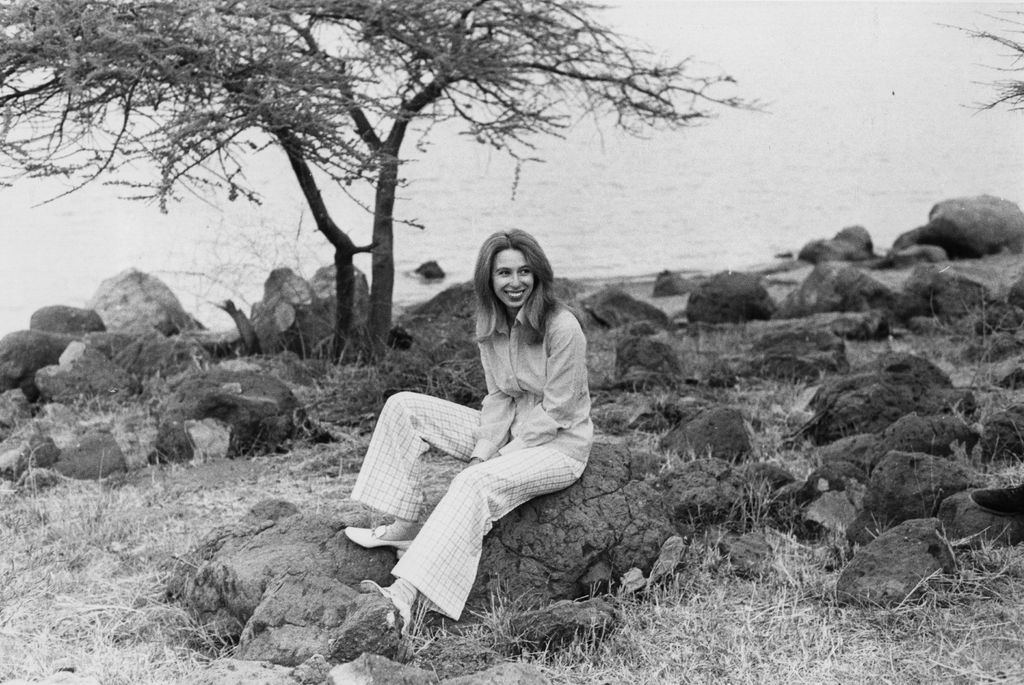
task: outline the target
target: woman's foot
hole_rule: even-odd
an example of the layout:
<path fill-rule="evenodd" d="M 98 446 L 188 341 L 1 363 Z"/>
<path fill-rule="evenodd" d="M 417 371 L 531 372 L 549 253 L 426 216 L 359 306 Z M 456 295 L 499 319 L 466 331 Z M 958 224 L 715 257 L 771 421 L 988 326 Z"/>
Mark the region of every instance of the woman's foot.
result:
<path fill-rule="evenodd" d="M 994 514 L 1006 516 L 1024 515 L 1024 483 L 1015 487 L 978 489 L 972 492 L 970 496 L 974 503 L 982 509 Z"/>
<path fill-rule="evenodd" d="M 420 523 L 398 519 L 394 523 L 372 529 L 368 528 L 348 527 L 344 531 L 348 538 L 355 543 L 365 548 L 373 548 L 387 546 L 402 550 L 408 549 L 416 535 L 422 526 Z"/>
<path fill-rule="evenodd" d="M 371 580 L 364 580 L 360 582 L 359 589 L 365 593 L 375 592 L 380 594 L 392 603 L 402 619 L 402 625 L 400 632 L 405 632 L 411 621 L 412 608 L 419 591 L 407 581 L 400 579 L 390 586 L 383 587 Z"/>

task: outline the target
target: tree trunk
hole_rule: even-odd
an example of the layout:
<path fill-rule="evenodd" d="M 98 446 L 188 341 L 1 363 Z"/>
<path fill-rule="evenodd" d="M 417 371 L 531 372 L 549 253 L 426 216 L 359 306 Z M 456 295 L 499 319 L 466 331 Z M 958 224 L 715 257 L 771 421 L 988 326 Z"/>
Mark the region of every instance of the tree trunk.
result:
<path fill-rule="evenodd" d="M 372 246 L 356 247 L 349 236 L 335 224 L 326 207 L 312 172 L 302 153 L 301 143 L 289 129 L 280 129 L 276 133 L 299 183 L 318 229 L 335 248 L 334 261 L 336 268 L 336 304 L 334 334 L 331 349 L 332 361 L 339 362 L 346 351 L 358 348 L 351 345 L 355 276 L 353 258 L 356 253 L 370 251 Z M 390 322 L 390 309 L 387 316 Z M 395 192 L 392 187 L 392 199 Z"/>
<path fill-rule="evenodd" d="M 396 126 L 386 143 L 381 155 L 382 161 L 375 194 L 375 208 L 373 234 L 372 280 L 371 284 L 369 316 L 367 328 L 368 350 L 372 358 L 377 359 L 383 354 L 392 319 L 392 301 L 394 282 L 393 231 L 394 208 L 398 178 L 398 151 L 405 130 L 405 126 Z"/>

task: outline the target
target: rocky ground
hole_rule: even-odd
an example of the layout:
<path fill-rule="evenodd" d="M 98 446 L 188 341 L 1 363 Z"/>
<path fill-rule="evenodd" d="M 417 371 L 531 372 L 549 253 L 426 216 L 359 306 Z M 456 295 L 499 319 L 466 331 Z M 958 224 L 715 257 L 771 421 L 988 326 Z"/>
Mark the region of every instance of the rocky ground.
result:
<path fill-rule="evenodd" d="M 26 373 L 11 362 L 11 341 L 0 342 L 0 369 L 23 388 L 2 395 L 0 461 L 0 542 L 6 551 L 0 580 L 0 678 L 39 682 L 63 667 L 81 682 L 342 682 L 375 671 L 378 681 L 475 682 L 918 682 L 1011 682 L 1021 674 L 1024 522 L 981 513 L 965 495 L 974 486 L 1024 480 L 1024 405 L 1018 378 L 1024 342 L 1020 255 L 999 255 L 976 259 L 931 261 L 783 261 L 746 273 L 562 284 L 587 323 L 594 418 L 601 434 L 587 473 L 577 486 L 527 505 L 500 522 L 488 537 L 469 618 L 457 626 L 420 614 L 403 637 L 384 629 L 387 608 L 352 588 L 362 577 L 386 581 L 392 554 L 355 548 L 340 535 L 343 526 L 374 523 L 376 515 L 346 500 L 380 404 L 395 389 L 416 389 L 472 404 L 481 393 L 465 289 L 456 287 L 399 320 L 414 342 L 377 365 L 335 367 L 285 354 L 224 360 L 210 343 L 187 338 L 34 332 L 14 340 L 40 357 L 52 346 L 63 359 Z M 430 490 L 436 497 L 458 465 L 429 453 Z M 188 328 L 188 318 L 173 316 L 170 328 Z"/>

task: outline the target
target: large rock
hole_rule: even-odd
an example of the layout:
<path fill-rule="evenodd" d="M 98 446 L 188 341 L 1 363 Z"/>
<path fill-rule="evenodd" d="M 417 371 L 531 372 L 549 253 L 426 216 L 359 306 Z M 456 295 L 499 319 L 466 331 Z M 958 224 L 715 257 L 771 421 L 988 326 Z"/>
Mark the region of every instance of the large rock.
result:
<path fill-rule="evenodd" d="M 134 269 L 130 269 L 102 282 L 87 306 L 97 312 L 108 330 L 128 330 L 143 331 L 155 329 L 165 335 L 173 335 L 185 331 L 201 328 L 200 324 L 185 312 L 179 300 L 167 286 L 157 278 Z"/>
<path fill-rule="evenodd" d="M 615 346 L 615 379 L 618 386 L 632 389 L 648 387 L 672 386 L 680 381 L 683 372 L 679 357 L 673 348 L 666 341 L 646 336 L 625 336 Z"/>
<path fill-rule="evenodd" d="M 0 338 L 0 391 L 19 388 L 31 402 L 39 398 L 39 391 L 35 384 L 35 374 L 41 368 L 59 363 L 60 356 L 74 337 L 69 335 L 39 331 L 17 331 Z"/>
<path fill-rule="evenodd" d="M 751 439 L 743 415 L 738 409 L 731 407 L 713 407 L 700 413 L 695 417 L 677 426 L 664 436 L 658 444 L 661 449 L 680 455 L 693 454 L 698 457 L 710 457 L 730 462 L 738 462 L 750 456 L 753 450 Z"/>
<path fill-rule="evenodd" d="M 54 305 L 41 308 L 31 315 L 29 329 L 68 334 L 82 334 L 92 332 L 100 332 L 106 330 L 104 323 L 97 312 L 93 310 L 61 305 Z"/>
<path fill-rule="evenodd" d="M 935 456 L 950 457 L 954 456 L 959 448 L 965 454 L 970 454 L 980 437 L 976 430 L 956 414 L 920 415 L 916 411 L 902 417 L 886 428 L 881 434 L 880 447 L 887 451 L 922 452 Z M 876 462 L 885 455 L 880 453 Z"/>
<path fill-rule="evenodd" d="M 608 287 L 584 298 L 581 304 L 591 321 L 604 328 L 615 328 L 636 322 L 644 321 L 649 322 L 660 328 L 667 328 L 669 324 L 668 316 L 659 308 L 637 299 L 618 288 Z"/>
<path fill-rule="evenodd" d="M 688 321 L 708 323 L 737 323 L 749 321 L 770 319 L 775 311 L 775 305 L 758 275 L 738 272 L 723 272 L 715 275 L 694 289 L 687 302 L 686 313 Z"/>
<path fill-rule="evenodd" d="M 101 351 L 116 364 L 122 368 L 135 380 L 142 381 L 156 376 L 171 378 L 187 371 L 203 367 L 211 362 L 211 357 L 200 342 L 189 337 L 179 336 L 165 337 L 151 331 L 144 331 L 136 334 L 114 333 L 100 333 L 87 335 L 85 339 L 88 346 Z"/>
<path fill-rule="evenodd" d="M 127 471 L 128 467 L 126 457 L 116 440 L 110 432 L 101 430 L 89 432 L 79 437 L 61 451 L 60 457 L 52 467 L 66 477 L 84 480 L 96 480 Z"/>
<path fill-rule="evenodd" d="M 657 298 L 662 297 L 681 296 L 691 292 L 695 285 L 692 281 L 665 269 L 657 274 L 652 290 L 652 296 Z"/>
<path fill-rule="evenodd" d="M 901 321 L 907 321 L 914 317 L 934 317 L 945 323 L 973 316 L 985 307 L 992 297 L 985 285 L 962 274 L 930 265 L 920 265 L 913 270 L 905 283 L 902 291 L 898 294 L 894 307 L 895 314 Z"/>
<path fill-rule="evenodd" d="M 1018 463 L 1024 460 L 1024 405 L 1016 404 L 990 415 L 985 419 L 982 430 L 981 448 L 981 458 L 985 461 L 1004 461 Z"/>
<path fill-rule="evenodd" d="M 88 347 L 82 341 L 72 341 L 62 354 L 58 364 L 44 367 L 36 373 L 35 384 L 39 391 L 41 399 L 48 402 L 67 402 L 82 398 L 93 398 L 97 397 L 122 399 L 137 391 L 138 387 L 124 370 L 98 351 Z"/>
<path fill-rule="evenodd" d="M 587 468 L 579 481 L 565 490 L 537 498 L 523 505 L 496 523 L 492 531 L 485 539 L 478 575 L 469 599 L 469 607 L 479 610 L 489 606 L 492 594 L 500 592 L 528 599 L 530 604 L 541 605 L 560 599 L 572 599 L 587 595 L 595 587 L 607 587 L 614 584 L 631 567 L 649 568 L 658 557 L 661 544 L 675 532 L 665 512 L 662 497 L 644 478 L 652 467 L 645 454 L 632 452 L 624 446 L 598 442 L 594 447 Z"/>
<path fill-rule="evenodd" d="M 812 398 L 809 404 L 816 414 L 802 427 L 801 432 L 807 435 L 817 444 L 824 444 L 849 435 L 880 432 L 904 415 L 916 411 L 922 414 L 940 414 L 960 411 L 970 416 L 976 408 L 972 392 L 954 389 L 948 376 L 927 360 L 912 355 L 900 354 L 889 354 L 882 357 L 873 368 L 841 378 L 827 379 Z"/>
<path fill-rule="evenodd" d="M 264 353 L 271 353 L 287 350 L 304 357 L 326 356 L 333 339 L 337 299 L 334 266 L 328 266 L 318 270 L 308 282 L 289 268 L 279 268 L 272 271 L 265 282 L 263 298 L 253 306 L 251 320 Z M 365 276 L 357 268 L 354 281 L 352 331 L 356 337 L 366 328 L 369 290 Z"/>
<path fill-rule="evenodd" d="M 693 532 L 726 520 L 735 509 L 743 496 L 745 481 L 727 462 L 719 459 L 697 459 L 681 463 L 660 475 L 655 484 L 657 488 L 665 493 L 665 502 L 676 526 L 680 531 Z"/>
<path fill-rule="evenodd" d="M 774 314 L 774 318 L 796 318 L 824 312 L 860 312 L 874 309 L 887 310 L 892 308 L 895 295 L 888 287 L 872 278 L 860 269 L 842 263 L 826 262 L 816 266 L 796 290 L 787 295 Z"/>
<path fill-rule="evenodd" d="M 802 381 L 816 381 L 825 374 L 844 373 L 850 369 L 843 339 L 828 330 L 807 328 L 803 329 L 796 328 L 768 333 L 757 339 L 752 346 L 751 355 L 741 370 L 744 375 L 795 382 Z"/>
<path fill-rule="evenodd" d="M 262 504 L 236 525 L 216 530 L 199 549 L 176 563 L 169 594 L 185 605 L 204 626 L 227 639 L 242 638 L 238 649 L 249 658 L 298 664 L 318 649 L 335 661 L 354 659 L 355 634 L 352 625 L 379 625 L 356 615 L 375 609 L 351 590 L 364 578 L 386 585 L 395 559 L 393 549 L 360 549 L 343 535 L 344 526 L 371 526 L 382 519 L 355 502 L 342 502 L 334 514 L 297 514 L 295 507 L 279 502 Z M 663 495 L 644 479 L 651 467 L 645 458 L 634 464 L 634 456 L 623 447 L 599 442 L 581 479 L 567 489 L 531 500 L 496 523 L 484 540 L 479 570 L 467 609 L 485 611 L 496 591 L 525 599 L 535 605 L 583 596 L 597 586 L 609 586 L 633 566 L 648 568 L 657 559 L 662 542 L 675 532 L 663 508 Z"/>
<path fill-rule="evenodd" d="M 978 546 L 987 543 L 1006 545 L 1015 545 L 1024 543 L 1024 516 L 1004 516 L 993 514 L 978 507 L 971 498 L 969 492 L 960 492 L 947 497 L 939 507 L 938 516 L 943 525 L 947 537 L 951 539 L 969 539 L 972 545 Z"/>
<path fill-rule="evenodd" d="M 976 482 L 977 476 L 970 468 L 949 459 L 921 453 L 890 451 L 877 465 L 871 475 L 864 498 L 863 507 L 856 521 L 848 530 L 848 537 L 852 543 L 864 543 L 871 539 L 872 534 L 886 529 L 908 519 L 925 518 L 936 515 L 943 499 L 957 492 L 963 491 Z"/>
<path fill-rule="evenodd" d="M 26 437 L 13 437 L 0 443 L 0 479 L 16 481 L 28 470 L 36 468 L 43 469 L 51 467 L 60 457 L 61 451 L 50 437 L 34 432 Z"/>
<path fill-rule="evenodd" d="M 214 368 L 194 375 L 182 377 L 171 386 L 169 395 L 163 399 L 157 411 L 159 425 L 156 449 L 160 458 L 169 461 L 181 461 L 193 458 L 194 450 L 184 422 L 191 420 L 217 419 L 231 428 L 229 455 L 233 457 L 270 453 L 279 449 L 304 421 L 298 401 L 287 385 L 272 376 L 247 371 L 237 372 Z"/>
<path fill-rule="evenodd" d="M 952 573 L 955 568 L 953 555 L 940 533 L 940 522 L 932 517 L 909 520 L 883 533 L 869 544 L 859 549 L 838 578 L 836 589 L 837 597 L 841 602 L 886 607 L 898 605 L 922 592 L 922 582 L 937 573 Z"/>
<path fill-rule="evenodd" d="M 839 231 L 832 239 L 811 241 L 799 251 L 798 259 L 816 264 L 831 261 L 865 261 L 874 257 L 872 240 L 867 230 L 861 226 L 850 226 Z"/>
<path fill-rule="evenodd" d="M 364 506 L 345 502 L 336 513 L 299 514 L 294 506 L 277 500 L 258 503 L 240 522 L 214 530 L 196 550 L 176 563 L 168 587 L 170 596 L 183 604 L 210 631 L 227 639 L 239 639 L 245 631 L 245 645 L 258 640 L 264 653 L 284 655 L 286 663 L 297 664 L 330 639 L 331 629 L 341 627 L 350 604 L 354 605 L 359 581 L 367 579 L 387 585 L 395 558 L 392 549 L 365 550 L 350 542 L 342 531 L 348 526 L 369 526 L 376 522 Z M 245 628 L 266 598 L 268 602 L 254 626 Z M 299 601 L 290 609 L 283 603 L 290 594 Z M 292 649 L 297 637 L 307 645 L 302 649 Z M 309 602 L 301 601 L 302 587 L 308 588 Z M 271 638 L 280 628 L 281 636 L 275 643 Z M 255 657 L 255 648 L 249 648 L 250 659 Z"/>
<path fill-rule="evenodd" d="M 899 236 L 893 243 L 893 250 L 899 250 L 916 244 L 935 245 L 943 248 L 951 259 L 976 258 L 1001 252 L 1021 253 L 1024 249 L 1024 213 L 1014 202 L 987 195 L 973 197 L 956 198 L 937 203 L 929 213 L 929 223 Z"/>

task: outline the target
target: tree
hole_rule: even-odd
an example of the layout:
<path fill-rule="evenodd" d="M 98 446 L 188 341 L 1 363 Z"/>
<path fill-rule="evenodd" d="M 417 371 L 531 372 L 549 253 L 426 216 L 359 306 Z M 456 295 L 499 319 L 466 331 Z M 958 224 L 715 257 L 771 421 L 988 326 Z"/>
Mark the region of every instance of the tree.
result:
<path fill-rule="evenodd" d="M 1008 50 L 1011 62 L 1011 66 L 1001 69 L 1008 73 L 1019 73 L 1024 71 L 1024 40 L 1013 35 L 1024 33 L 1024 12 L 1015 12 L 1016 19 L 1012 19 L 1007 16 L 1001 18 L 1006 27 L 1006 33 L 1000 33 L 995 31 L 962 29 L 975 38 L 993 42 Z M 983 105 L 986 110 L 1005 105 L 1015 110 L 1024 109 L 1024 80 L 1014 79 L 1006 79 L 995 84 L 999 95 L 993 100 Z"/>
<path fill-rule="evenodd" d="M 0 106 L 4 115 L 4 153 L 21 175 L 64 174 L 81 185 L 111 174 L 133 189 L 132 197 L 158 200 L 163 208 L 183 190 L 223 188 L 230 196 L 258 200 L 257 190 L 246 183 L 243 168 L 249 152 L 274 145 L 284 152 L 319 230 L 334 248 L 338 302 L 333 353 L 338 358 L 352 341 L 353 255 L 372 251 L 370 309 L 366 342 L 371 356 L 381 352 L 392 316 L 394 207 L 404 143 L 413 125 L 455 120 L 478 141 L 523 159 L 530 154 L 533 135 L 560 135 L 581 113 L 612 114 L 616 125 L 634 134 L 650 126 L 683 127 L 712 116 L 717 108 L 746 106 L 738 97 L 718 92 L 734 83 L 728 75 L 693 75 L 690 62 L 662 63 L 594 20 L 591 2 L 572 0 L 10 0 L 0 5 Z M 373 183 L 374 192 L 372 245 L 357 246 L 333 220 L 319 190 L 318 178 L 334 184 Z M 141 161 L 158 170 L 151 182 L 127 179 Z"/>

